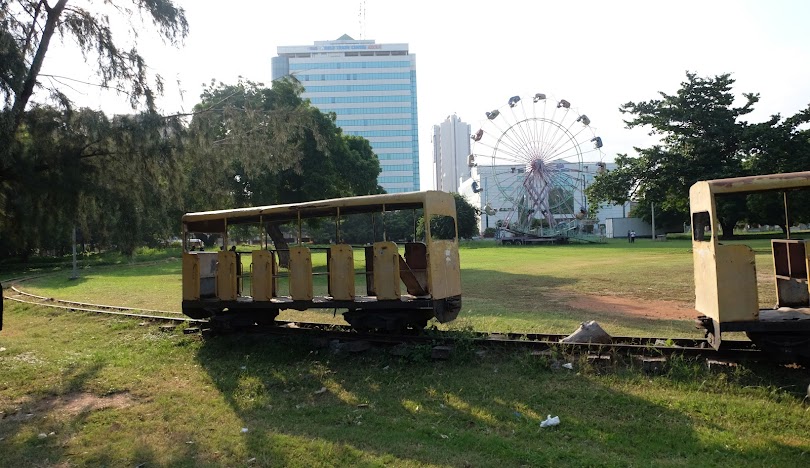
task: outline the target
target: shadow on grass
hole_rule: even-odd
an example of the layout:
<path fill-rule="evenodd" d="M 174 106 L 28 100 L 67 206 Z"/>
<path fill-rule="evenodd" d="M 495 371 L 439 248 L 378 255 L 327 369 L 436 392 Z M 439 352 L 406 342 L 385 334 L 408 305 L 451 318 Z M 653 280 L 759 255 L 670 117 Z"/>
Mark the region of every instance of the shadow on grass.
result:
<path fill-rule="evenodd" d="M 7 327 L 0 334 L 0 390 L 10 390 L 10 395 L 24 395 L 7 399 L 5 392 L 0 392 L 0 467 L 49 466 L 166 466 L 168 460 L 183 466 L 193 466 L 202 445 L 190 444 L 164 444 L 164 437 L 180 435 L 183 439 L 204 442 L 204 434 L 180 434 L 184 428 L 161 427 L 167 415 L 150 418 L 140 411 L 152 404 L 152 397 L 143 398 L 140 378 L 147 369 L 132 362 L 133 356 L 127 356 L 138 342 L 130 340 L 113 338 L 109 341 L 93 337 L 109 332 L 125 338 L 124 332 L 138 326 L 132 322 L 77 318 L 72 314 L 61 312 L 42 313 L 37 307 L 13 304 L 7 311 Z M 121 372 L 120 365 L 131 365 L 127 372 L 132 379 L 110 380 L 110 373 Z M 153 338 L 139 352 L 166 356 L 155 349 L 157 343 Z M 10 387 L 16 383 L 24 389 L 33 381 L 33 391 L 23 393 Z M 53 347 L 54 353 L 42 351 L 43 346 Z M 169 340 L 169 336 L 160 333 L 161 340 Z M 16 363 L 6 368 L 5 363 L 10 361 Z M 161 434 L 156 442 L 153 432 Z"/>
<path fill-rule="evenodd" d="M 6 459 L 19 460 L 46 460 L 52 463 L 64 459 L 65 454 L 60 447 L 47 442 L 47 437 L 40 437 L 49 434 L 47 423 L 39 422 L 48 418 L 50 414 L 57 411 L 58 398 L 53 395 L 28 395 L 29 401 L 14 409 L 15 411 L 0 420 L 0 451 Z M 103 368 L 101 363 L 86 367 L 75 367 L 66 371 L 66 376 L 60 387 L 55 391 L 60 395 L 64 395 L 81 390 L 88 382 L 96 377 Z M 73 427 L 83 427 L 90 412 L 83 412 L 70 419 L 68 426 Z M 23 436 L 21 443 L 10 443 L 17 438 L 18 434 Z M 36 427 L 40 431 L 32 430 L 32 426 Z"/>
<path fill-rule="evenodd" d="M 677 410 L 658 394 L 646 399 L 608 386 L 600 379 L 564 370 L 553 370 L 545 359 L 495 356 L 435 363 L 428 359 L 396 358 L 376 350 L 364 355 L 333 354 L 328 350 L 317 350 L 299 341 L 269 341 L 265 336 L 226 336 L 206 340 L 196 357 L 221 394 L 249 430 L 246 436 L 248 453 L 261 465 L 336 465 L 367 466 L 389 464 L 471 466 L 536 466 L 545 465 L 586 466 L 753 464 L 771 463 L 774 452 L 798 460 L 802 449 L 769 442 L 766 447 L 730 447 L 721 436 L 707 438 L 694 430 L 694 416 Z M 563 422 L 555 428 L 540 428 L 539 423 L 548 414 L 558 415 Z M 723 432 L 712 424 L 702 423 L 703 431 Z"/>

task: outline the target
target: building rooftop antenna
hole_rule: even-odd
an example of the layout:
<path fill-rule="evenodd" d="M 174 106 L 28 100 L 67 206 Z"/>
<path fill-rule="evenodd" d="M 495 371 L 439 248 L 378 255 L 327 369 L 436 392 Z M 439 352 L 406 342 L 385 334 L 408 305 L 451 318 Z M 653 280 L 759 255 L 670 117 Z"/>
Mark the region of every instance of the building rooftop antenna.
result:
<path fill-rule="evenodd" d="M 362 0 L 359 5 L 358 19 L 360 32 L 359 32 L 361 40 L 365 38 L 365 26 L 366 6 L 365 8 L 366 2 Z"/>

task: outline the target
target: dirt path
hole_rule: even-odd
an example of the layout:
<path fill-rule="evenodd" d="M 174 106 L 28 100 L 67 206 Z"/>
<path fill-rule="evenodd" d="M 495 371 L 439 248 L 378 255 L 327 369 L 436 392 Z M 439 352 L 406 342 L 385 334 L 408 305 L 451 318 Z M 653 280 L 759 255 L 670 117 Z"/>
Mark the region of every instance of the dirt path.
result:
<path fill-rule="evenodd" d="M 556 300 L 570 307 L 582 310 L 613 314 L 624 316 L 668 320 L 691 320 L 700 315 L 693 307 L 693 303 L 674 301 L 657 301 L 623 297 L 619 296 L 573 295 L 563 293 L 554 295 Z"/>

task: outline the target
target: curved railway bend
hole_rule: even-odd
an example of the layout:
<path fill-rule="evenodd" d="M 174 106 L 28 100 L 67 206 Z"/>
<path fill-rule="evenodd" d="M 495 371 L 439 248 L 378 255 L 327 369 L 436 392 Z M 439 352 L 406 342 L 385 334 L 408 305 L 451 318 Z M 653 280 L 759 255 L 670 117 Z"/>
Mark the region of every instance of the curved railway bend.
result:
<path fill-rule="evenodd" d="M 429 330 L 419 333 L 400 334 L 376 332 L 360 332 L 342 325 L 280 321 L 276 321 L 273 326 L 239 328 L 229 332 L 254 333 L 308 338 L 317 346 L 330 346 L 353 351 L 363 351 L 373 346 L 394 348 L 398 345 L 431 345 L 434 359 L 447 359 L 458 346 L 473 347 L 477 349 L 523 349 L 538 355 L 551 355 L 557 353 L 585 355 L 589 361 L 597 364 L 608 363 L 616 356 L 638 358 L 646 370 L 658 370 L 669 356 L 680 356 L 706 359 L 710 364 L 719 362 L 723 364 L 751 360 L 770 360 L 774 358 L 762 352 L 750 341 L 724 341 L 724 346 L 719 352 L 707 346 L 706 340 L 677 338 L 649 337 L 613 337 L 610 344 L 580 343 L 559 343 L 566 335 L 561 334 L 460 332 Z M 16 285 L 6 284 L 10 287 L 4 294 L 4 300 L 70 311 L 136 318 L 162 324 L 163 330 L 173 330 L 176 325 L 187 324 L 184 333 L 202 332 L 206 336 L 226 332 L 217 328 L 215 333 L 207 320 L 197 320 L 186 317 L 177 312 L 87 303 L 44 297 L 22 291 Z"/>

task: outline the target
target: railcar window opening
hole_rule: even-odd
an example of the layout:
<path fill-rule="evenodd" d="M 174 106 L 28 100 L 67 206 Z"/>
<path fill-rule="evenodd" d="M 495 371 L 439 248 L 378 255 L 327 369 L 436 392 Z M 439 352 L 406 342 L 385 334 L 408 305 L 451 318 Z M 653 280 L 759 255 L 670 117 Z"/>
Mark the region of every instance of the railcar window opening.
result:
<path fill-rule="evenodd" d="M 707 210 L 702 212 L 697 212 L 692 214 L 692 228 L 694 241 L 703 242 L 711 241 L 712 237 L 711 220 L 710 214 Z"/>
<path fill-rule="evenodd" d="M 713 195 L 718 211 L 730 204 L 738 204 L 736 211 L 740 213 L 737 227 L 744 225 L 746 230 L 752 228 L 759 229 L 763 226 L 769 226 L 782 232 L 780 238 L 791 239 L 792 233 L 796 231 L 797 226 L 807 222 L 809 212 L 804 207 L 810 206 L 810 189 L 798 187 L 785 190 L 753 190 L 746 192 L 728 194 L 722 193 Z M 721 226 L 717 226 L 719 235 L 725 235 Z"/>
<path fill-rule="evenodd" d="M 452 216 L 440 215 L 433 215 L 428 224 L 430 232 L 430 238 L 437 240 L 453 240 L 457 239 L 457 230 L 456 221 Z"/>

